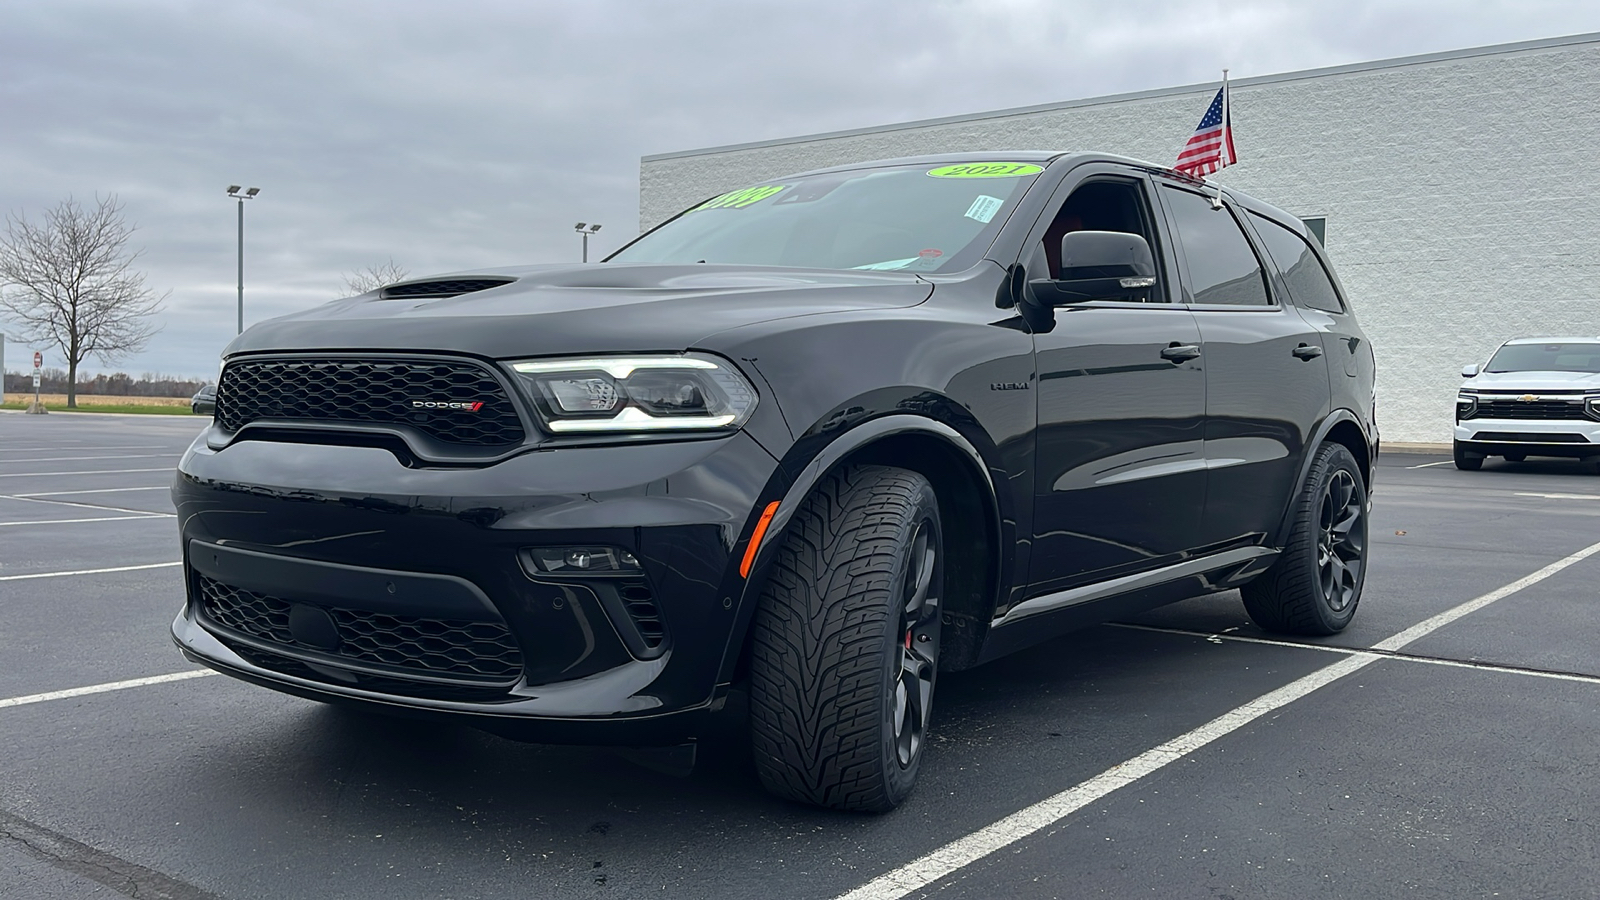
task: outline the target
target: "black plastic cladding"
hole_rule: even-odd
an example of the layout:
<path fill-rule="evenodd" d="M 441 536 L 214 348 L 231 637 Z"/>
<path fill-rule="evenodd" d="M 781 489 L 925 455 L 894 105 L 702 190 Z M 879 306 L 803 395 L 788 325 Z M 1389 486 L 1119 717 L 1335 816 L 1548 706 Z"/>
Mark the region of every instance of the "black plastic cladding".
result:
<path fill-rule="evenodd" d="M 289 625 L 290 601 L 227 585 L 205 576 L 196 575 L 200 608 L 216 624 L 246 636 L 298 650 L 324 653 L 358 662 L 413 670 L 430 676 L 453 675 L 510 682 L 519 677 L 523 669 L 521 651 L 504 623 L 430 619 L 339 608 L 327 609 L 337 626 L 340 642 L 336 648 L 327 652 L 305 647 L 295 640 Z"/>
<path fill-rule="evenodd" d="M 225 430 L 234 431 L 257 420 L 348 422 L 406 425 L 449 444 L 496 447 L 520 444 L 527 435 L 503 384 L 485 366 L 469 361 L 322 358 L 252 359 L 229 361 L 223 372 L 218 386 L 216 420 Z M 416 403 L 483 403 L 478 409 L 418 408 Z"/>

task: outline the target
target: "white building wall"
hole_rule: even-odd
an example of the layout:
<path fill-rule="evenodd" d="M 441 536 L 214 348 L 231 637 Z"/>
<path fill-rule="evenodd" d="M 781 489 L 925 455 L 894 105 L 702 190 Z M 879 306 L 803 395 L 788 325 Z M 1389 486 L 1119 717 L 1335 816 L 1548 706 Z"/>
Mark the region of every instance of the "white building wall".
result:
<path fill-rule="evenodd" d="M 1600 33 L 1236 81 L 1231 96 L 1239 163 L 1216 180 L 1301 216 L 1327 216 L 1328 250 L 1378 355 L 1379 424 L 1386 441 L 1448 441 L 1460 366 L 1483 360 L 1503 338 L 1537 334 L 1600 335 L 1600 196 L 1592 174 L 1600 163 Z M 1217 87 L 1212 84 L 866 130 L 648 157 L 641 164 L 641 223 L 646 229 L 707 196 L 794 172 L 864 160 L 968 150 L 1092 149 L 1170 164 Z"/>

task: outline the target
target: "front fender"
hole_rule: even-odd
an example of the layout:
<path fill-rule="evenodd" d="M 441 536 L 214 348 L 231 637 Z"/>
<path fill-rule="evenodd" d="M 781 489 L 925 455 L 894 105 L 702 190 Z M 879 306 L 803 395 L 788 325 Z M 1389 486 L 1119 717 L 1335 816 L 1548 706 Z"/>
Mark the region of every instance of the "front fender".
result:
<path fill-rule="evenodd" d="M 787 453 L 779 470 L 790 475 L 787 485 L 768 494 L 780 502 L 758 547 L 738 601 L 738 611 L 722 660 L 719 682 L 727 683 L 736 677 L 751 623 L 768 573 L 782 546 L 785 532 L 805 499 L 828 474 L 851 458 L 886 440 L 909 435 L 939 441 L 969 468 L 982 486 L 982 503 L 990 533 L 995 535 L 1000 564 L 993 567 L 988 590 L 992 599 L 1011 575 L 1015 527 L 1006 528 L 1001 496 L 995 489 L 994 469 L 978 446 L 988 442 L 991 454 L 995 452 L 992 442 L 971 440 L 951 424 L 919 415 L 904 413 L 882 415 L 854 423 L 848 429 L 814 428 Z M 752 511 L 752 527 L 761 510 Z"/>

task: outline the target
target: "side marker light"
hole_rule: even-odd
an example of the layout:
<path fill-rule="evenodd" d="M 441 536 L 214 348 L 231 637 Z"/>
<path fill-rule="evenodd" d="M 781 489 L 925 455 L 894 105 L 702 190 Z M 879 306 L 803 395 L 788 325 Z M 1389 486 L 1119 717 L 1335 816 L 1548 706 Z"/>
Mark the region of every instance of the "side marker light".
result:
<path fill-rule="evenodd" d="M 740 566 L 740 573 L 742 578 L 748 578 L 753 561 L 771 521 L 781 502 L 773 501 L 767 505 L 760 517 L 754 529 Z"/>

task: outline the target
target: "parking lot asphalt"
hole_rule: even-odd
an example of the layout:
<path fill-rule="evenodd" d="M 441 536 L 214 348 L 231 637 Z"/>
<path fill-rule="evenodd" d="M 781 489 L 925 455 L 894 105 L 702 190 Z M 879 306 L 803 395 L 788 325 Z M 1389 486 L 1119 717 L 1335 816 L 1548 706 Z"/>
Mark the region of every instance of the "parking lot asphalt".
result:
<path fill-rule="evenodd" d="M 1600 880 L 1593 811 L 1600 799 L 1600 552 L 1600 477 L 1566 462 L 1495 463 L 1466 474 L 1436 455 L 1385 454 L 1376 479 L 1371 566 L 1360 613 L 1345 634 L 1316 641 L 1284 641 L 1253 628 L 1234 592 L 1195 598 L 1125 622 L 1092 628 L 940 682 L 935 730 L 915 795 L 895 814 L 866 818 L 782 804 L 759 789 L 735 716 L 706 745 L 693 776 L 664 777 L 604 751 L 518 744 L 470 730 L 366 716 L 199 673 L 173 650 L 166 630 L 183 597 L 169 473 L 200 423 L 184 418 L 0 414 L 0 898 L 159 897 L 183 898 L 838 897 L 1592 897 Z"/>

